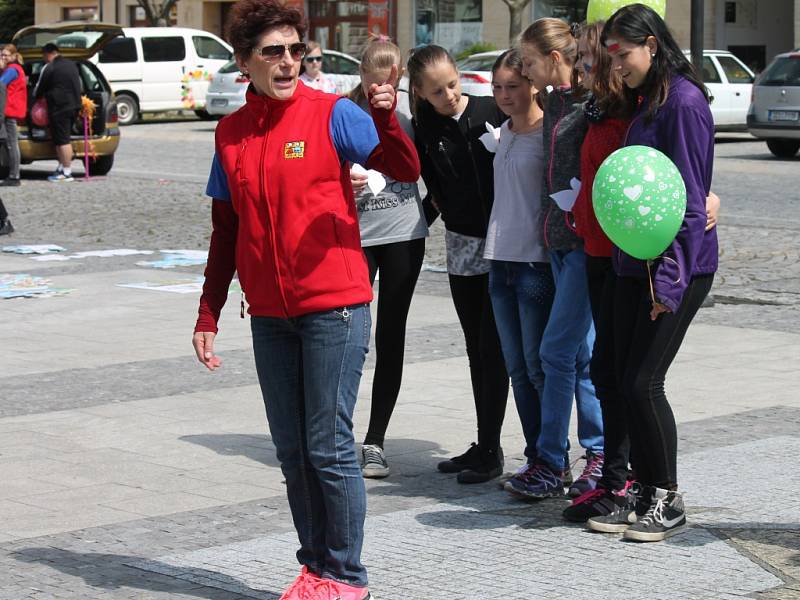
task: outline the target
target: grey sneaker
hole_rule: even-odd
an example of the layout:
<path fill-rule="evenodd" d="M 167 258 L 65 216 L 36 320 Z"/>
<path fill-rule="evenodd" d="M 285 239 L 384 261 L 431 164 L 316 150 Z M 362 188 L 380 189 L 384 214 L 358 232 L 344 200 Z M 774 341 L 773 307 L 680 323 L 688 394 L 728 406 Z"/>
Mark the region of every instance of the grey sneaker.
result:
<path fill-rule="evenodd" d="M 642 542 L 652 542 L 661 541 L 686 529 L 687 527 L 684 503 L 681 493 L 658 488 L 653 488 L 652 500 L 648 511 L 624 532 L 624 539 Z"/>
<path fill-rule="evenodd" d="M 632 483 L 628 488 L 626 492 L 624 501 L 621 505 L 617 505 L 609 514 L 593 516 L 587 520 L 587 527 L 591 530 L 604 533 L 623 533 L 638 520 L 637 507 L 642 515 L 646 512 L 645 502 L 650 500 L 645 498 L 646 492 L 638 483 Z"/>
<path fill-rule="evenodd" d="M 366 478 L 386 478 L 390 473 L 390 469 L 383 450 L 380 446 L 368 444 L 362 446 L 362 476 Z"/>

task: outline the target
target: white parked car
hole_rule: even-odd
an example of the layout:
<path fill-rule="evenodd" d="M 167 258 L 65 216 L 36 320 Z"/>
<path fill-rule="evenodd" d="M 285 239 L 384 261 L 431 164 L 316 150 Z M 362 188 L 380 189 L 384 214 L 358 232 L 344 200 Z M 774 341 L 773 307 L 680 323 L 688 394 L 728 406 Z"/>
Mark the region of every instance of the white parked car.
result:
<path fill-rule="evenodd" d="M 232 49 L 224 40 L 203 30 L 173 27 L 138 27 L 134 28 L 123 28 L 124 36 L 116 38 L 104 47 L 93 59 L 111 85 L 116 95 L 120 125 L 126 125 L 137 121 L 141 113 L 180 110 L 192 110 L 202 117 L 209 117 L 206 108 L 206 93 L 213 74 L 232 59 Z"/>
<path fill-rule="evenodd" d="M 714 50 L 704 50 L 703 69 L 703 79 L 712 96 L 711 109 L 717 131 L 726 130 L 745 129 L 747 125 L 747 115 L 754 75 L 737 57 L 728 51 Z M 465 93 L 473 95 L 491 95 L 491 69 L 498 56 L 502 54 L 504 50 L 474 54 L 458 62 L 462 89 Z"/>
<path fill-rule="evenodd" d="M 206 96 L 206 109 L 208 113 L 215 116 L 224 115 L 234 112 L 245 103 L 245 94 L 250 81 L 243 77 L 235 61 L 232 60 L 217 71 L 213 77 Z M 351 56 L 334 50 L 323 50 L 324 59 L 323 66 L 325 75 L 334 81 L 336 85 L 336 93 L 343 95 L 348 93 L 355 87 L 360 84 L 359 61 Z"/>

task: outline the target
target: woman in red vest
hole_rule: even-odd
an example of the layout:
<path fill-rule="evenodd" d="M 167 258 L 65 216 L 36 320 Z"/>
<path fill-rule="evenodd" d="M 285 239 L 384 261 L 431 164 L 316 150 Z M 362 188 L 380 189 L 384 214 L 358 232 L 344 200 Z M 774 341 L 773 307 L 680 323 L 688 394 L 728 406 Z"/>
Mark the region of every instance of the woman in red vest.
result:
<path fill-rule="evenodd" d="M 404 182 L 415 182 L 419 176 L 419 161 L 413 144 L 405 135 L 394 114 L 395 89 L 389 84 L 370 86 L 370 115 L 349 100 L 317 91 L 298 81 L 301 62 L 306 52 L 304 19 L 296 9 L 284 6 L 276 0 L 239 0 L 230 10 L 227 33 L 241 71 L 251 80 L 244 107 L 221 120 L 216 130 L 216 153 L 206 194 L 212 197 L 212 231 L 206 276 L 193 343 L 199 360 L 212 371 L 221 365 L 213 350 L 217 324 L 235 270 L 249 305 L 255 360 L 271 434 L 286 482 L 289 504 L 301 546 L 297 554 L 303 572 L 282 596 L 284 600 L 303 598 L 369 600 L 366 571 L 360 560 L 367 498 L 354 443 L 352 417 L 370 333 L 369 304 L 372 294 L 367 263 L 361 247 L 358 218 L 349 173 L 350 163 L 358 163 Z M 398 77 L 395 68 L 388 81 Z"/>
<path fill-rule="evenodd" d="M 6 131 L 5 142 L 7 146 L 10 160 L 10 173 L 7 179 L 0 181 L 1 186 L 20 186 L 20 155 L 18 143 L 17 121 L 25 118 L 27 106 L 27 80 L 21 65 L 22 58 L 13 44 L 6 44 L 0 51 L 0 67 L 2 71 L 0 82 L 7 87 L 7 99 L 3 125 Z"/>

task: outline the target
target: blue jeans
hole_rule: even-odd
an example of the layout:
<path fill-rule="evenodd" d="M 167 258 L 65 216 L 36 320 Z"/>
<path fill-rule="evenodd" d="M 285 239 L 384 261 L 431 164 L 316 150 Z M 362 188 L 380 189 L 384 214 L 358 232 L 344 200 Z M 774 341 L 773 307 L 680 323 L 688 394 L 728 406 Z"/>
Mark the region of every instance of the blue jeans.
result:
<path fill-rule="evenodd" d="M 544 378 L 539 353 L 542 336 L 547 323 L 555 291 L 551 268 L 548 263 L 530 263 L 499 261 L 492 261 L 489 277 L 489 289 L 497 327 L 507 371 L 510 378 L 526 444 L 525 455 L 531 462 L 536 456 L 536 448 L 541 426 L 541 410 L 540 399 L 544 386 Z"/>
<path fill-rule="evenodd" d="M 556 290 L 550 317 L 544 332 L 540 352 L 545 381 L 542 399 L 542 424 L 537 449 L 538 458 L 555 470 L 561 470 L 568 448 L 568 435 L 573 395 L 577 403 L 579 443 L 583 448 L 600 454 L 603 450 L 603 428 L 601 407 L 590 378 L 589 368 L 594 337 L 585 265 L 586 258 L 582 249 L 567 251 L 550 251 L 551 263 Z"/>
<path fill-rule="evenodd" d="M 360 305 L 285 319 L 255 316 L 251 320 L 256 367 L 263 395 L 269 427 L 286 482 L 289 504 L 300 544 L 297 560 L 316 574 L 357 586 L 367 586 L 367 573 L 360 559 L 366 508 L 366 494 L 354 442 L 352 417 L 369 340 L 371 319 L 368 305 Z"/>

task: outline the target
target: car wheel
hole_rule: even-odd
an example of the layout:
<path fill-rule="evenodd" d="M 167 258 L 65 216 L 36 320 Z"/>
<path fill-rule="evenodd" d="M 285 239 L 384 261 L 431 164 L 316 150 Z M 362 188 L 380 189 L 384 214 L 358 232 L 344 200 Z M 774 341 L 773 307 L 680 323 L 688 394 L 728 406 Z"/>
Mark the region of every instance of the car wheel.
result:
<path fill-rule="evenodd" d="M 775 157 L 784 158 L 791 158 L 795 156 L 800 148 L 800 140 L 782 139 L 771 139 L 766 142 L 769 149 Z"/>
<path fill-rule="evenodd" d="M 203 120 L 218 120 L 220 117 L 217 115 L 213 115 L 205 110 L 194 110 L 196 116 Z"/>
<path fill-rule="evenodd" d="M 122 94 L 116 95 L 116 101 L 118 117 L 118 121 L 120 125 L 129 125 L 135 123 L 139 118 L 139 109 L 138 104 L 135 98 L 127 94 Z"/>
<path fill-rule="evenodd" d="M 106 175 L 112 168 L 114 161 L 114 156 L 112 153 L 111 155 L 99 156 L 89 159 L 89 169 L 90 175 L 100 176 L 101 175 Z"/>

